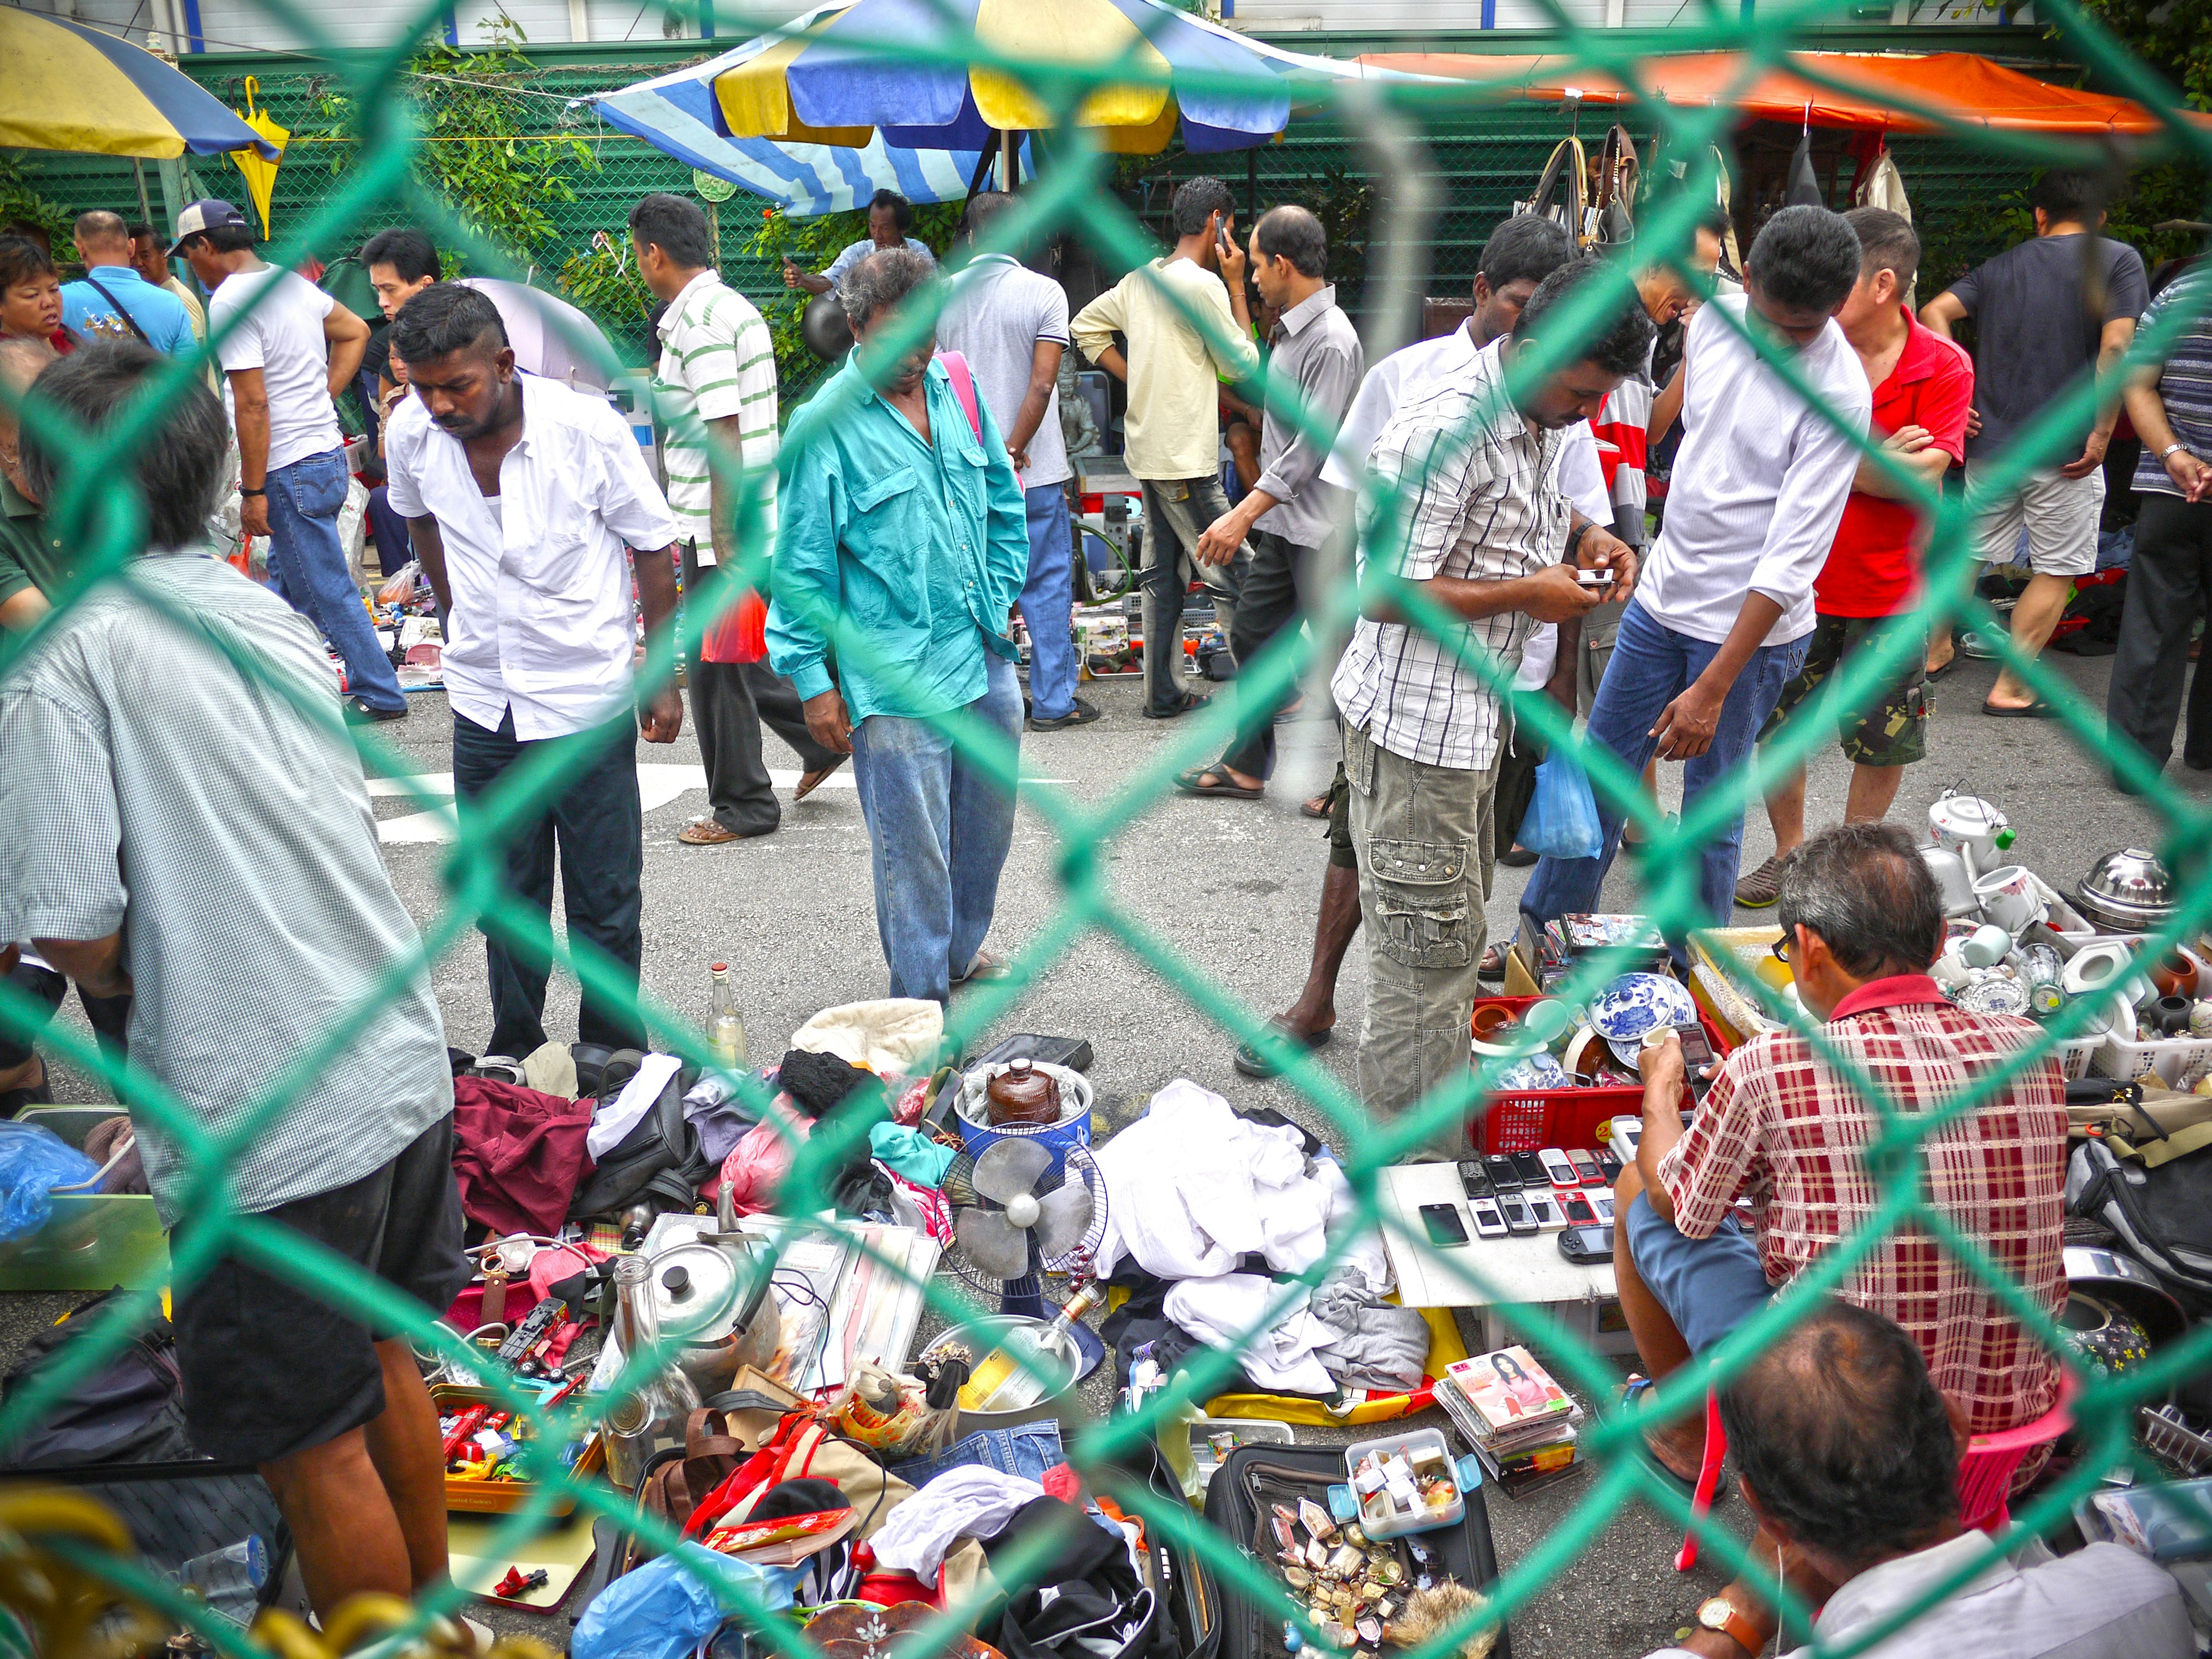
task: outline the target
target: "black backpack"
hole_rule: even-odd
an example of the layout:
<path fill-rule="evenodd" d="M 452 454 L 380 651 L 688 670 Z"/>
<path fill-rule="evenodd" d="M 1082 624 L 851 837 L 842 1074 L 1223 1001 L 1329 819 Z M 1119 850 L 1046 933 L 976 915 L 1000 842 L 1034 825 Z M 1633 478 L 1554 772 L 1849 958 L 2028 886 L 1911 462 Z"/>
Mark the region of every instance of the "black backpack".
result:
<path fill-rule="evenodd" d="M 696 1202 L 699 1187 L 714 1174 L 714 1165 L 703 1151 L 696 1129 L 684 1116 L 685 1070 L 669 1078 L 657 1099 L 580 1186 L 568 1207 L 570 1219 L 613 1215 L 635 1204 L 644 1203 L 659 1212 L 691 1209 Z M 607 1077 L 598 1097 L 601 1108 L 616 1097 L 636 1068 L 618 1064 L 629 1055 L 627 1051 L 607 1062 Z"/>
<path fill-rule="evenodd" d="M 2076 1146 L 2070 1157 L 2064 1187 L 2068 1213 L 2095 1219 L 2117 1235 L 2123 1249 L 2152 1269 L 2168 1290 L 2196 1313 L 2212 1311 L 2212 1123 L 2187 1127 L 2137 1147 L 2124 1140 L 2091 1138 Z"/>

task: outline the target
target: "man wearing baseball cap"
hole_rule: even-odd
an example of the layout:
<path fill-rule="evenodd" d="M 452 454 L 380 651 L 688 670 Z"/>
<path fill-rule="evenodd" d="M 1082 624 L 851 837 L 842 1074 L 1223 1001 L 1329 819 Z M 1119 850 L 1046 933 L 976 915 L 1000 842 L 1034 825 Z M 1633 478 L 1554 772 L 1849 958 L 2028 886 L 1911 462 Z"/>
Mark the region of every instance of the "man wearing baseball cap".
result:
<path fill-rule="evenodd" d="M 273 584 L 287 600 L 319 626 L 345 663 L 349 717 L 358 721 L 398 720 L 409 713 L 406 699 L 359 599 L 337 529 L 349 481 L 333 397 L 352 380 L 368 344 L 368 328 L 362 319 L 296 273 L 270 265 L 254 255 L 252 234 L 243 215 L 226 200 L 204 199 L 185 206 L 171 255 L 184 258 L 210 295 L 208 323 L 233 394 L 240 454 L 243 531 L 267 538 Z"/>

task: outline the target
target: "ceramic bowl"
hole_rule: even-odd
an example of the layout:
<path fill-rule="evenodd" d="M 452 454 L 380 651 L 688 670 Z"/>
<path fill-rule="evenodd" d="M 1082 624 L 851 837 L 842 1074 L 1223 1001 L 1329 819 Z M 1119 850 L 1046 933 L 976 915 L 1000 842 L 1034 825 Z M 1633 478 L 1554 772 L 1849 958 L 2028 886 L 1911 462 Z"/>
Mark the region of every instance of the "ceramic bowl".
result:
<path fill-rule="evenodd" d="M 1605 988 L 1590 1004 L 1590 1022 L 1616 1051 L 1635 1052 L 1646 1032 L 1659 1024 L 1685 1025 L 1697 1022 L 1696 1006 L 1688 989 L 1679 981 L 1656 974 L 1634 973 L 1621 975 Z"/>
<path fill-rule="evenodd" d="M 2126 848 L 2106 854 L 2097 860 L 2076 887 L 2075 903 L 2091 921 L 2118 931 L 2139 932 L 2157 928 L 2171 918 L 2176 898 L 2175 884 L 2168 870 L 2154 854 L 2142 848 Z"/>

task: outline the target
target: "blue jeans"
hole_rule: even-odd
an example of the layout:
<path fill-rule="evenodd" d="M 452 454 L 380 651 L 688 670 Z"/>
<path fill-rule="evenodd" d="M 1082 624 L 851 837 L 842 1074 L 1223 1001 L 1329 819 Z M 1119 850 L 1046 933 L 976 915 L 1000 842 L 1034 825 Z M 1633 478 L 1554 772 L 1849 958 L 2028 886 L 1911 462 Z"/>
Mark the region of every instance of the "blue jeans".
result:
<path fill-rule="evenodd" d="M 964 976 L 985 939 L 993 917 L 1000 873 L 1011 844 L 1014 811 L 1013 797 L 957 756 L 950 738 L 930 720 L 877 714 L 864 719 L 853 734 L 855 785 L 870 836 L 879 938 L 890 972 L 890 996 L 946 1001 L 951 980 Z M 965 709 L 1018 746 L 1023 716 L 1018 681 L 1012 664 L 990 654 L 986 693 Z"/>
<path fill-rule="evenodd" d="M 589 757 L 569 763 L 561 792 L 514 827 L 506 849 L 504 887 L 539 915 L 550 917 L 557 854 L 568 938 L 572 945 L 586 941 L 612 957 L 634 992 L 641 961 L 641 805 L 636 769 L 637 726 L 627 709 L 603 728 Z M 546 1042 L 543 1016 L 550 960 L 548 955 L 487 931 L 486 956 L 494 1024 L 484 1052 L 522 1058 Z M 550 740 L 519 740 L 510 708 L 495 731 L 454 714 L 453 754 L 455 790 L 464 837 L 471 836 L 476 805 L 506 774 Z M 616 1048 L 647 1047 L 645 1028 L 631 1013 L 584 989 L 579 1015 L 579 1040 Z"/>
<path fill-rule="evenodd" d="M 1066 1461 L 1057 1423 L 1048 1419 L 1009 1429 L 985 1430 L 968 1436 L 939 1455 L 915 1459 L 890 1466 L 890 1472 L 917 1488 L 940 1474 L 957 1468 L 981 1467 L 1039 1482 L 1045 1471 Z"/>
<path fill-rule="evenodd" d="M 1070 624 L 1073 599 L 1072 523 L 1064 483 L 1034 486 L 1024 492 L 1030 553 L 1025 584 L 1019 599 L 1031 641 L 1030 690 L 1032 718 L 1042 720 L 1060 718 L 1074 712 L 1079 667 Z"/>
<path fill-rule="evenodd" d="M 343 451 L 333 450 L 268 471 L 264 480 L 270 528 L 269 562 L 281 595 L 320 629 L 345 664 L 348 693 L 380 713 L 404 712 L 408 706 L 386 652 L 380 643 L 347 564 L 336 526 L 349 490 Z"/>
<path fill-rule="evenodd" d="M 1666 629 L 1632 598 L 1621 618 L 1616 641 L 1588 720 L 1587 738 L 1616 755 L 1631 772 L 1640 772 L 1657 747 L 1650 732 L 1665 707 L 1697 679 L 1718 651 L 1720 646 Z M 1685 763 L 1684 810 L 1743 761 L 1784 688 L 1802 665 L 1809 639 L 1758 648 L 1726 696 L 1711 745 L 1704 755 Z M 1603 880 L 1617 849 L 1625 815 L 1601 791 L 1596 799 L 1605 845 L 1600 858 L 1563 860 L 1547 856 L 1539 861 L 1523 893 L 1520 908 L 1539 927 L 1563 914 L 1596 911 Z M 1706 842 L 1700 856 L 1699 894 L 1710 923 L 1726 924 L 1733 915 L 1743 822 L 1741 808 Z"/>

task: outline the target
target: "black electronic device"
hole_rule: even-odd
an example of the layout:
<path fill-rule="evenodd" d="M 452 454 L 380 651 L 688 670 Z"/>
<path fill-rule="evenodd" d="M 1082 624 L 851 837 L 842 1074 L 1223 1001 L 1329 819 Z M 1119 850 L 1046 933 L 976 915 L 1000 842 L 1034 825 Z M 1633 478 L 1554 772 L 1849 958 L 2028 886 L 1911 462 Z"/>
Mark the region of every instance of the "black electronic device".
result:
<path fill-rule="evenodd" d="M 1469 1235 L 1460 1216 L 1459 1206 L 1449 1203 L 1420 1205 L 1419 1213 L 1431 1244 L 1441 1247 L 1463 1245 L 1469 1243 Z"/>
<path fill-rule="evenodd" d="M 1534 1216 L 1519 1191 L 1504 1191 L 1498 1195 L 1498 1203 L 1510 1233 L 1515 1237 L 1533 1236 L 1540 1231 Z"/>
<path fill-rule="evenodd" d="M 1542 1160 L 1536 1151 L 1515 1152 L 1510 1156 L 1522 1186 L 1525 1188 L 1546 1187 L 1551 1183 Z"/>
<path fill-rule="evenodd" d="M 1506 1154 L 1486 1154 L 1481 1161 L 1493 1188 L 1501 1193 L 1517 1190 L 1523 1183 L 1512 1158 Z"/>
<path fill-rule="evenodd" d="M 1492 1196 L 1493 1185 L 1480 1159 L 1470 1159 L 1458 1162 L 1457 1170 L 1463 1191 L 1470 1200 Z"/>
<path fill-rule="evenodd" d="M 1559 1236 L 1559 1248 L 1565 1260 L 1579 1265 L 1601 1265 L 1611 1261 L 1613 1255 L 1613 1229 L 1608 1225 L 1574 1225 L 1563 1230 Z"/>
<path fill-rule="evenodd" d="M 1623 1167 L 1622 1162 L 1609 1146 L 1601 1146 L 1596 1149 L 1594 1154 L 1603 1183 L 1608 1187 L 1617 1182 Z"/>

